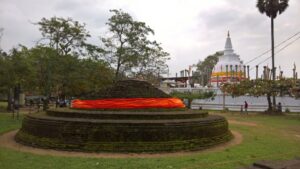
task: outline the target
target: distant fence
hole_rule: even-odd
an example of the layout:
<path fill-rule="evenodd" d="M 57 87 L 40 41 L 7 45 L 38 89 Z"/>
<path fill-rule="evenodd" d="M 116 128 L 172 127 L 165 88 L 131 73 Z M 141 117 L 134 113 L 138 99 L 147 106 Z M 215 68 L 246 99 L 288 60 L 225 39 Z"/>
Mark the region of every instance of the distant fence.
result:
<path fill-rule="evenodd" d="M 204 103 L 193 103 L 192 105 L 192 109 L 199 109 L 214 110 L 223 110 L 223 104 Z M 259 111 L 261 112 L 267 110 L 268 106 L 266 105 L 249 105 L 247 110 L 250 111 L 258 112 Z M 282 110 L 284 113 L 286 109 L 289 109 L 290 112 L 300 112 L 300 105 L 298 106 L 284 105 L 282 106 Z M 242 106 L 244 105 L 230 104 L 225 104 L 225 107 L 232 111 L 241 111 L 241 106 Z M 244 111 L 244 107 L 243 107 L 243 111 Z"/>
<path fill-rule="evenodd" d="M 174 91 L 181 92 L 189 92 L 194 93 L 205 92 L 212 91 L 216 93 L 220 92 L 220 89 L 216 88 L 205 88 L 201 87 L 203 88 L 172 88 L 168 89 L 172 92 Z"/>

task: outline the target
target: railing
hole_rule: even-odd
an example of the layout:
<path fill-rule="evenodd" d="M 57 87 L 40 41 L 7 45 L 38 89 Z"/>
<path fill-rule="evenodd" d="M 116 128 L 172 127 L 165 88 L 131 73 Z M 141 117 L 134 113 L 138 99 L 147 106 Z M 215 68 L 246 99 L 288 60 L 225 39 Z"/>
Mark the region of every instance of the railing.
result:
<path fill-rule="evenodd" d="M 221 90 L 217 89 L 219 88 L 170 88 L 171 92 L 173 91 L 182 92 L 187 92 L 196 93 L 203 92 L 212 91 L 216 93 Z"/>
<path fill-rule="evenodd" d="M 223 104 L 216 104 L 198 103 L 193 103 L 192 105 L 192 109 L 198 109 L 215 110 L 223 110 Z M 248 107 L 247 111 L 257 111 L 261 112 L 267 110 L 268 108 L 268 106 L 266 105 L 248 105 Z M 225 107 L 232 111 L 241 111 L 243 108 L 243 111 L 245 111 L 243 105 L 230 104 L 226 104 Z M 286 109 L 289 109 L 290 112 L 300 112 L 300 106 L 284 105 L 282 106 L 282 110 L 284 113 Z"/>

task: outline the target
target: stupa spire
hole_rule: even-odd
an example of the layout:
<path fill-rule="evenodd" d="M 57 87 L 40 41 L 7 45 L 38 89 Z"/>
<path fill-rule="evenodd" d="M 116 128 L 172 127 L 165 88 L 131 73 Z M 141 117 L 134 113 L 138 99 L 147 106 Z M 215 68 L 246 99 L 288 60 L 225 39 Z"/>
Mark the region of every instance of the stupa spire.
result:
<path fill-rule="evenodd" d="M 232 45 L 229 31 L 228 30 L 227 37 L 225 45 L 225 50 L 232 50 Z"/>

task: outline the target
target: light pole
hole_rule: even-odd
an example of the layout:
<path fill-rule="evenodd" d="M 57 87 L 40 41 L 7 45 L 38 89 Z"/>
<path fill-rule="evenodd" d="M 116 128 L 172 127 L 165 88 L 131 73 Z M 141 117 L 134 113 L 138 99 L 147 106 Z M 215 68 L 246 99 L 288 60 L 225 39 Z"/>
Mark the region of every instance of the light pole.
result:
<path fill-rule="evenodd" d="M 246 80 L 246 65 L 244 65 L 244 77 Z"/>
<path fill-rule="evenodd" d="M 230 82 L 234 81 L 233 80 L 233 68 L 232 70 L 233 66 L 234 65 L 230 65 Z"/>
<path fill-rule="evenodd" d="M 256 79 L 258 79 L 258 65 L 256 65 Z"/>
<path fill-rule="evenodd" d="M 228 82 L 228 65 L 226 65 L 226 82 Z"/>
<path fill-rule="evenodd" d="M 248 81 L 250 78 L 249 69 L 249 65 L 247 65 L 247 69 Z"/>
<path fill-rule="evenodd" d="M 238 80 L 238 65 L 235 65 L 235 76 L 236 74 L 235 78 L 235 82 L 238 82 L 237 78 Z"/>

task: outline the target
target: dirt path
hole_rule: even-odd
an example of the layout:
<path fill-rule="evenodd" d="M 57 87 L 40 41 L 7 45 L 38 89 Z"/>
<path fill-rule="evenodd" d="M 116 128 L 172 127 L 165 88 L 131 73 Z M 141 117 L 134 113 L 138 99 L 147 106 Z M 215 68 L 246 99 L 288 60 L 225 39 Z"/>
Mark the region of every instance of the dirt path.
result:
<path fill-rule="evenodd" d="M 253 128 L 253 126 L 257 126 L 257 123 L 251 122 L 244 122 L 233 120 L 228 120 L 229 124 L 235 124 L 248 126 L 252 126 Z"/>
<path fill-rule="evenodd" d="M 16 142 L 15 143 L 14 137 L 18 130 L 13 131 L 9 132 L 0 135 L 0 146 L 22 152 L 27 152 L 40 155 L 62 156 L 71 157 L 79 157 L 102 158 L 146 158 L 167 157 L 180 156 L 196 154 L 203 153 L 218 151 L 220 151 L 230 147 L 236 145 L 240 144 L 242 142 L 243 138 L 241 134 L 235 131 L 232 131 L 234 137 L 235 138 L 230 141 L 211 148 L 199 151 L 180 152 L 170 153 L 159 153 L 154 154 L 144 153 L 136 154 L 138 153 L 91 153 L 79 152 L 63 151 L 47 149 L 36 148 L 23 145 Z"/>

